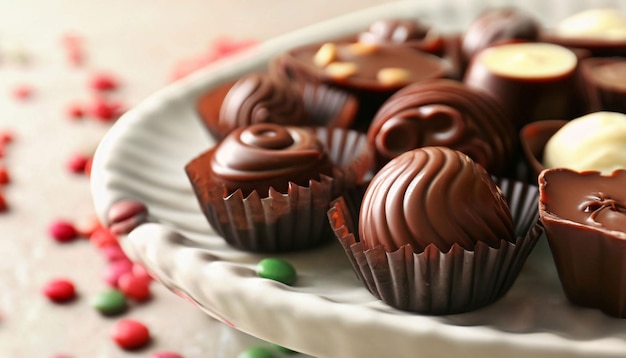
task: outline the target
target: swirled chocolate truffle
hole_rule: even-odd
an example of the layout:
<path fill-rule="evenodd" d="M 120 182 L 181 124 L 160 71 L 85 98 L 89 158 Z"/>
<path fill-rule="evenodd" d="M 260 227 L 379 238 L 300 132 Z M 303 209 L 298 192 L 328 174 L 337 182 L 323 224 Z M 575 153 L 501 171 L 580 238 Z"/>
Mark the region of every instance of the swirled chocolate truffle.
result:
<path fill-rule="evenodd" d="M 368 131 L 368 139 L 377 152 L 379 165 L 411 149 L 428 146 L 444 146 L 463 152 L 482 165 L 493 174 L 501 173 L 508 165 L 513 152 L 515 137 L 512 121 L 506 116 L 504 111 L 497 102 L 487 95 L 472 89 L 457 81 L 440 79 L 418 83 L 406 87 L 387 100 L 376 115 Z"/>
<path fill-rule="evenodd" d="M 221 106 L 216 130 L 222 137 L 239 127 L 261 123 L 273 123 L 285 125 L 300 125 L 305 123 L 307 118 L 304 104 L 297 92 L 288 82 L 279 80 L 263 73 L 253 73 L 242 78 L 233 85 L 226 95 Z"/>
<path fill-rule="evenodd" d="M 209 174 L 211 182 L 215 185 L 223 185 L 225 189 L 224 197 L 240 189 L 245 197 L 255 190 L 259 193 L 260 197 L 266 196 L 270 187 L 279 192 L 286 193 L 290 182 L 302 186 L 308 186 L 311 180 L 319 181 L 321 175 L 333 176 L 334 165 L 320 142 L 312 131 L 305 128 L 282 126 L 274 124 L 267 123 L 238 128 L 220 142 L 208 155 Z"/>
<path fill-rule="evenodd" d="M 382 19 L 372 23 L 367 30 L 359 34 L 358 41 L 365 43 L 388 44 L 396 44 L 405 45 L 423 51 L 431 53 L 438 54 L 443 50 L 444 42 L 441 36 L 435 31 L 433 27 L 413 19 Z"/>
<path fill-rule="evenodd" d="M 488 9 L 478 16 L 466 29 L 462 37 L 462 50 L 464 58 L 468 61 L 478 52 L 492 45 L 515 41 L 535 41 L 538 39 L 541 27 L 538 21 L 531 15 L 520 9 L 512 7 Z"/>
<path fill-rule="evenodd" d="M 428 245 L 434 245 L 443 252 L 447 252 L 455 244 L 467 250 L 472 250 L 477 242 L 481 241 L 494 248 L 498 248 L 502 239 L 510 242 L 514 241 L 513 226 L 510 210 L 502 193 L 482 166 L 478 165 L 463 153 L 444 147 L 426 147 L 406 152 L 391 161 L 375 175 L 366 191 L 361 208 L 359 222 L 359 236 L 366 250 L 381 245 L 388 252 L 392 252 L 405 245 L 410 245 L 415 253 L 423 252 Z"/>

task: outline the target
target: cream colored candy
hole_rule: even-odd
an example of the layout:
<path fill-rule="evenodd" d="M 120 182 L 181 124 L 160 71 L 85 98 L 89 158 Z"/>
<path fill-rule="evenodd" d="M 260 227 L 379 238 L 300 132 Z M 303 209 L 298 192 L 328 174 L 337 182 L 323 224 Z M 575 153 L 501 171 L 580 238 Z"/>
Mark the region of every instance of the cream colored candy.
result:
<path fill-rule="evenodd" d="M 571 72 L 577 64 L 577 57 L 572 51 L 562 46 L 546 43 L 513 43 L 489 48 L 480 54 L 480 61 L 489 69 L 494 73 L 517 78 L 547 78 L 560 76 Z"/>
<path fill-rule="evenodd" d="M 563 167 L 578 171 L 596 170 L 606 175 L 617 169 L 626 169 L 626 114 L 611 112 L 596 112 L 575 119 L 567 123 L 553 135 L 547 143 L 544 152 L 543 164 L 546 168 Z"/>
<path fill-rule="evenodd" d="M 626 15 L 615 9 L 602 8 L 583 11 L 569 17 L 559 23 L 554 31 L 561 36 L 567 37 L 588 38 L 601 38 L 611 40 L 622 40 L 626 39 Z"/>

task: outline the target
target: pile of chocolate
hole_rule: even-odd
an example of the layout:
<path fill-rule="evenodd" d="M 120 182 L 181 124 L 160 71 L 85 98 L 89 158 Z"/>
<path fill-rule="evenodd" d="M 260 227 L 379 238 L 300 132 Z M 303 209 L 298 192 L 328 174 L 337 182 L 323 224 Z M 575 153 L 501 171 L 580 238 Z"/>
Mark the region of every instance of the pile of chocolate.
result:
<path fill-rule="evenodd" d="M 472 310 L 494 302 L 510 288 L 543 230 L 545 207 L 537 204 L 560 199 L 536 186 L 538 175 L 544 171 L 544 148 L 554 167 L 562 168 L 559 152 L 574 152 L 548 142 L 561 127 L 589 114 L 600 119 L 625 110 L 626 88 L 619 80 L 626 67 L 626 26 L 626 16 L 609 9 L 590 10 L 571 17 L 549 29 L 531 15 L 515 7 L 486 10 L 462 32 L 451 35 L 438 31 L 436 25 L 413 19 L 382 19 L 356 35 L 302 46 L 273 57 L 265 72 L 252 73 L 208 91 L 196 102 L 199 115 L 218 145 L 190 161 L 185 168 L 206 218 L 216 232 L 235 248 L 256 252 L 278 252 L 310 249 L 338 237 L 357 275 L 372 294 L 396 308 L 428 314 L 448 314 Z M 614 315 L 625 316 L 626 312 L 572 297 L 566 288 L 566 294 L 575 302 L 600 308 Z M 580 143 L 593 133 L 574 131 L 575 135 L 559 141 Z M 612 208 L 619 216 L 626 211 L 621 204 Z M 604 140 L 596 135 L 587 147 Z M 616 231 L 598 224 L 594 229 Z M 587 224 L 567 221 L 570 226 Z M 552 226 L 546 224 L 549 240 Z"/>

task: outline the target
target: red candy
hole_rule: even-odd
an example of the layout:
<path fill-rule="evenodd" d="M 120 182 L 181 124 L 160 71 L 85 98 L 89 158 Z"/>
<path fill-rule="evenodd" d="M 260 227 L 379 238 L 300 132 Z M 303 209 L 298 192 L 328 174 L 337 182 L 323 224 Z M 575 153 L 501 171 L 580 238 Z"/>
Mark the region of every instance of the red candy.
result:
<path fill-rule="evenodd" d="M 108 74 L 104 73 L 99 73 L 93 75 L 89 82 L 89 86 L 94 89 L 98 91 L 109 91 L 117 89 L 119 85 L 117 80 L 112 76 Z"/>
<path fill-rule="evenodd" d="M 80 174 L 84 174 L 86 168 L 89 161 L 89 156 L 87 156 L 81 153 L 77 153 L 73 155 L 72 155 L 67 164 L 68 169 L 72 172 L 75 173 Z"/>
<path fill-rule="evenodd" d="M 31 86 L 24 84 L 20 84 L 22 85 L 17 85 L 13 90 L 13 95 L 16 99 L 23 100 L 31 97 L 33 93 L 33 89 Z"/>
<path fill-rule="evenodd" d="M 85 113 L 83 106 L 77 103 L 72 103 L 66 108 L 66 112 L 69 118 L 72 119 L 80 119 L 84 117 Z"/>
<path fill-rule="evenodd" d="M 104 274 L 104 279 L 110 286 L 115 287 L 119 287 L 119 279 L 123 274 L 131 272 L 133 264 L 130 260 L 126 259 L 124 260 L 120 260 L 110 263 L 107 268 Z"/>
<path fill-rule="evenodd" d="M 120 276 L 118 282 L 118 286 L 122 293 L 126 296 L 137 301 L 144 301 L 148 300 L 151 296 L 150 287 L 150 279 L 146 280 L 146 279 L 135 275 L 131 272 L 124 273 Z"/>
<path fill-rule="evenodd" d="M 108 122 L 116 119 L 120 116 L 123 111 L 123 106 L 119 103 L 108 100 L 102 97 L 95 97 L 89 105 L 88 108 L 88 113 L 95 118 L 102 121 Z"/>
<path fill-rule="evenodd" d="M 51 301 L 60 303 L 69 301 L 75 298 L 76 294 L 74 285 L 71 281 L 64 279 L 57 279 L 47 282 L 42 290 L 43 294 L 51 300 Z"/>
<path fill-rule="evenodd" d="M 94 230 L 89 237 L 90 242 L 95 246 L 99 248 L 102 248 L 106 246 L 114 244 L 118 244 L 117 237 L 110 232 L 107 228 L 100 226 Z"/>
<path fill-rule="evenodd" d="M 78 237 L 78 232 L 72 223 L 62 220 L 57 220 L 50 225 L 49 229 L 49 233 L 52 238 L 59 242 L 68 242 L 73 240 Z"/>
<path fill-rule="evenodd" d="M 12 142 L 14 137 L 13 138 L 13 134 L 9 131 L 5 130 L 6 131 L 0 131 L 0 144 L 7 144 Z"/>
<path fill-rule="evenodd" d="M 124 349 L 129 350 L 140 348 L 148 344 L 150 340 L 150 333 L 147 327 L 140 322 L 130 319 L 123 319 L 116 323 L 110 333 L 111 337 L 116 343 L 119 346 Z"/>
<path fill-rule="evenodd" d="M 0 166 L 0 185 L 5 185 L 9 183 L 10 182 L 10 178 L 8 172 L 8 170 L 4 167 Z"/>
<path fill-rule="evenodd" d="M 4 196 L 1 190 L 0 192 L 0 212 L 4 212 L 8 210 L 8 205 Z"/>

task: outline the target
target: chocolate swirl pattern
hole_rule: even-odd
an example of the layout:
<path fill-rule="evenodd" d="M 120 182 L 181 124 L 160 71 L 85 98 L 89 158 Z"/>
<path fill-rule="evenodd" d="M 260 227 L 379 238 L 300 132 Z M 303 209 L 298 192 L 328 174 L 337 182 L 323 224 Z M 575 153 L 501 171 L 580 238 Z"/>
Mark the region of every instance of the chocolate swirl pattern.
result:
<path fill-rule="evenodd" d="M 513 225 L 510 211 L 502 193 L 485 170 L 462 153 L 445 147 L 426 147 L 407 152 L 394 159 L 376 174 L 366 192 L 360 213 L 359 228 L 359 235 L 366 249 L 381 246 L 388 252 L 393 252 L 406 245 L 410 245 L 415 253 L 423 252 L 431 243 L 443 252 L 448 252 L 455 243 L 466 250 L 472 250 L 477 242 L 481 241 L 492 247 L 499 247 L 501 240 L 514 241 Z"/>
<path fill-rule="evenodd" d="M 287 193 L 290 181 L 301 186 L 308 186 L 310 180 L 320 181 L 320 175 L 332 176 L 334 167 L 323 146 L 317 139 L 313 131 L 303 128 L 282 126 L 274 124 L 266 123 L 239 128 L 226 137 L 219 145 L 214 148 L 210 163 L 211 175 L 215 183 L 226 185 L 226 196 L 240 188 L 246 197 L 255 189 L 261 197 L 266 196 L 270 187 L 280 192 Z"/>
<path fill-rule="evenodd" d="M 239 127 L 261 123 L 273 123 L 287 125 L 297 125 L 305 123 L 306 119 L 305 108 L 301 98 L 293 88 L 286 82 L 282 82 L 266 74 L 256 73 L 244 77 L 235 83 L 225 97 L 220 110 L 218 128 L 219 133 L 226 134 Z"/>
<path fill-rule="evenodd" d="M 494 174 L 502 173 L 507 165 L 507 159 L 512 157 L 515 137 L 512 121 L 498 104 L 489 97 L 456 81 L 440 79 L 414 83 L 399 91 L 384 104 L 376 115 L 368 131 L 368 137 L 371 145 L 375 147 L 380 165 L 402 153 L 412 149 L 428 146 L 444 146 L 463 152 Z"/>

